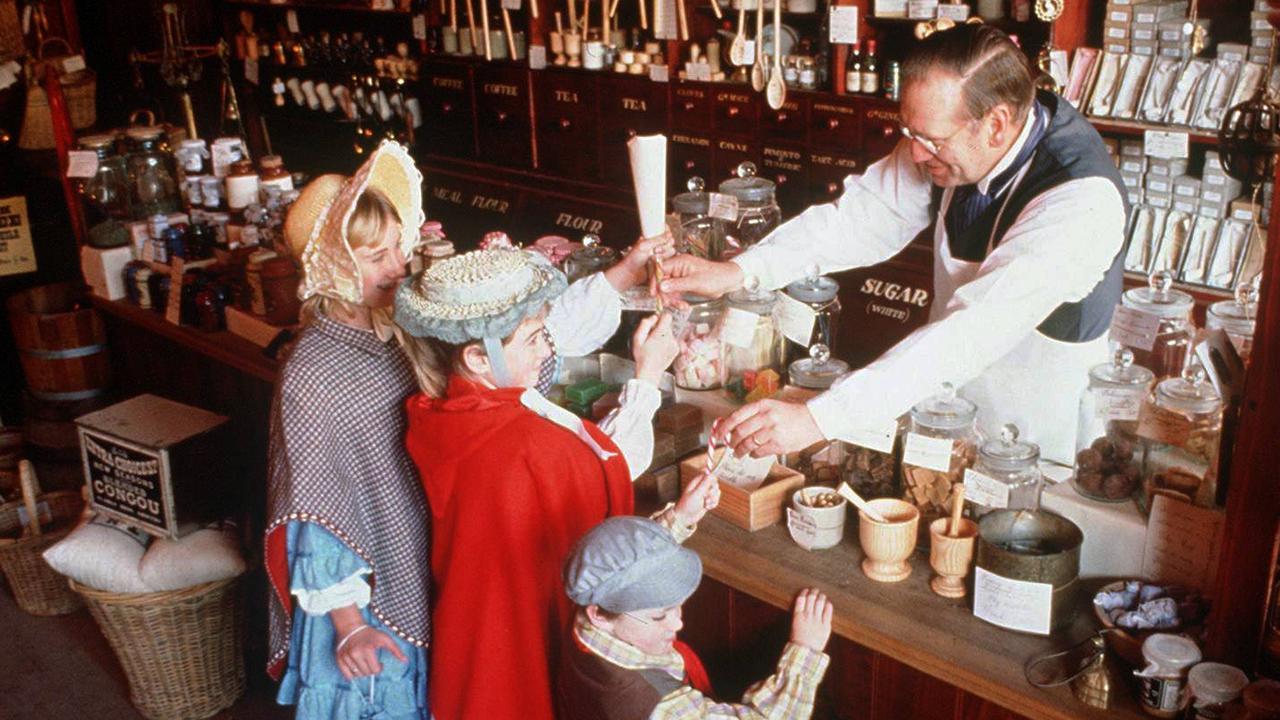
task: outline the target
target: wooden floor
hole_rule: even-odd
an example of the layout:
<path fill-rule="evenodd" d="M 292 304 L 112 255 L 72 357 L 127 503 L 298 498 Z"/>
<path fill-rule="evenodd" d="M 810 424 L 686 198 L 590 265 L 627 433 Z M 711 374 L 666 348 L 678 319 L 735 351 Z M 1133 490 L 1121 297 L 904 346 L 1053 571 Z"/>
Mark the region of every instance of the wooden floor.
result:
<path fill-rule="evenodd" d="M 142 716 L 129 704 L 127 683 L 107 642 L 86 610 L 59 617 L 34 617 L 18 609 L 8 588 L 0 581 L 0 656 L 0 718 L 7 720 L 77 720 L 84 717 L 105 720 L 142 720 Z M 286 720 L 293 717 L 292 709 L 275 706 L 272 686 L 264 676 L 251 674 L 249 692 L 230 708 L 215 716 L 215 720 Z"/>

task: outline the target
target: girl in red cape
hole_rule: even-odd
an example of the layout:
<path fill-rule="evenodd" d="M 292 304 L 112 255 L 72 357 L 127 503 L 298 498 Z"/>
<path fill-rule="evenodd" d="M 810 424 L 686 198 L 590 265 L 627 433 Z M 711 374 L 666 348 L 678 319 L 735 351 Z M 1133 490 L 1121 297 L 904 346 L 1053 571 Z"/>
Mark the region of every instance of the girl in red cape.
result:
<path fill-rule="evenodd" d="M 551 403 L 535 388 L 554 376 L 555 343 L 562 331 L 548 332 L 547 304 L 566 288 L 565 277 L 542 257 L 515 249 L 492 249 L 453 257 L 404 282 L 397 294 L 395 320 L 410 335 L 435 339 L 450 368 L 446 391 L 439 399 L 421 395 L 408 399 L 408 450 L 420 473 L 432 515 L 433 641 L 429 688 L 432 712 L 438 720 L 550 720 L 554 717 L 551 668 L 557 666 L 560 639 L 573 620 L 573 609 L 559 586 L 560 569 L 574 544 L 605 517 L 633 513 L 632 479 L 647 467 L 652 453 L 652 418 L 661 401 L 656 383 L 677 352 L 669 316 L 645 318 L 633 337 L 638 376 L 623 387 L 620 407 L 597 426 Z M 645 264 L 659 244 L 643 240 L 619 265 L 625 281 L 611 284 L 620 293 L 643 279 Z"/>

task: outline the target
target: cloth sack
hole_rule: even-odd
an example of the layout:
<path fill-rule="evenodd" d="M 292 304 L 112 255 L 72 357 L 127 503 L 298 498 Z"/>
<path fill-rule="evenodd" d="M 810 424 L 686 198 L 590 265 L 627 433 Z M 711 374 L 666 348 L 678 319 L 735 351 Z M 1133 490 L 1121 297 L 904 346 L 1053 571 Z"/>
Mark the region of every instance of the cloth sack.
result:
<path fill-rule="evenodd" d="M 238 535 L 234 522 L 223 522 L 204 527 L 177 540 L 157 538 L 141 559 L 140 574 L 142 580 L 152 591 L 165 591 L 178 590 L 204 583 L 232 578 L 244 572 L 247 566 L 240 550 Z"/>
<path fill-rule="evenodd" d="M 57 572 L 91 588 L 107 592 L 124 593 L 140 593 L 152 591 L 140 577 L 140 564 L 151 538 L 147 534 L 104 516 L 94 516 L 75 529 L 62 540 L 47 549 L 43 555 L 46 562 Z"/>

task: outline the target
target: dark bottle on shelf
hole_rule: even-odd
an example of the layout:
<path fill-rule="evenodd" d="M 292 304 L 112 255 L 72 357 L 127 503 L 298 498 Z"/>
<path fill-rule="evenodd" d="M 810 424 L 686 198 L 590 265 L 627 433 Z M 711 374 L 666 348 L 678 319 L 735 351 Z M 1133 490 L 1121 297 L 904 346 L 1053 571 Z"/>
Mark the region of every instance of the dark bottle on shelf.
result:
<path fill-rule="evenodd" d="M 854 42 L 851 47 L 846 67 L 846 93 L 858 93 L 862 92 L 861 56 L 859 42 Z"/>
<path fill-rule="evenodd" d="M 880 73 L 878 61 L 876 54 L 876 41 L 872 39 L 867 41 L 867 52 L 862 61 L 861 74 L 861 92 L 868 94 L 878 94 L 880 87 Z"/>

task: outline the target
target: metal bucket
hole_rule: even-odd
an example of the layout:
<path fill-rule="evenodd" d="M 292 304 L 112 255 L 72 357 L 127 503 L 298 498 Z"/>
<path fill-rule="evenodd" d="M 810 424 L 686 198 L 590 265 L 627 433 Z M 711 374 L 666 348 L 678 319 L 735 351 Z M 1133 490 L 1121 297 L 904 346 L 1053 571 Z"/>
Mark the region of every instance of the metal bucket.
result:
<path fill-rule="evenodd" d="M 1077 525 L 1065 517 L 1043 510 L 1000 510 L 986 514 L 980 519 L 976 566 L 986 571 L 1010 580 L 1052 585 L 1050 631 L 1068 625 L 1076 610 L 1080 556 L 1083 534 Z"/>

